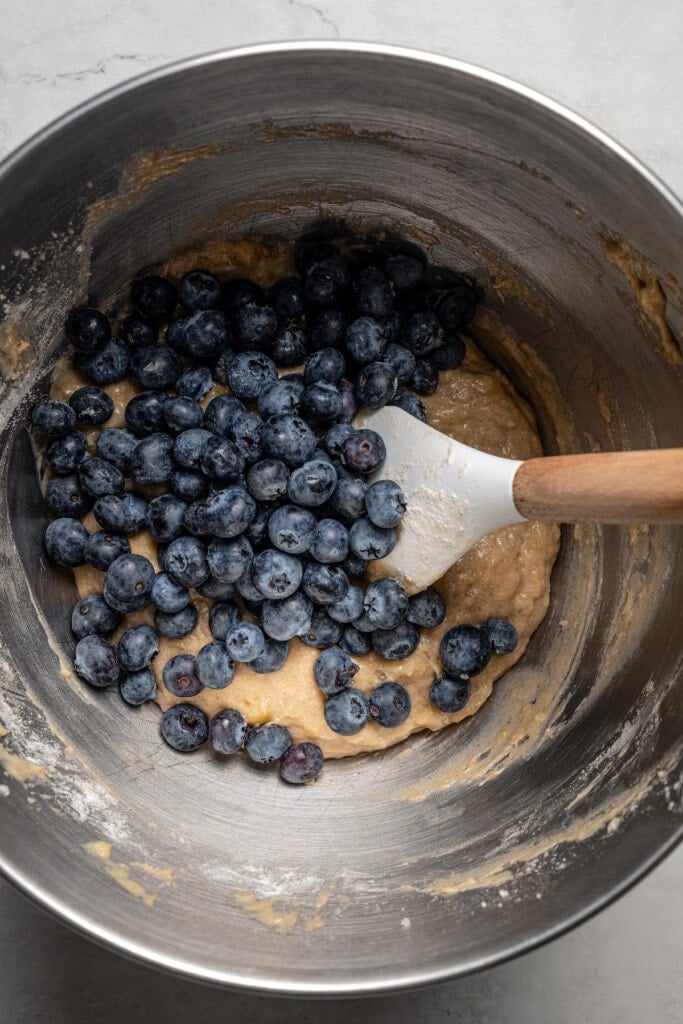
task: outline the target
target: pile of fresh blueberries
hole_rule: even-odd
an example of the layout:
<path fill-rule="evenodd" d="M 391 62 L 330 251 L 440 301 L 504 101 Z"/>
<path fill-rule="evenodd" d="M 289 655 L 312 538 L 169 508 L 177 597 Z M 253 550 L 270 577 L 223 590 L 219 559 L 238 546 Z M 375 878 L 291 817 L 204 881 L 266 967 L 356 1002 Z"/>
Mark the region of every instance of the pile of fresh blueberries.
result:
<path fill-rule="evenodd" d="M 205 270 L 190 270 L 176 286 L 163 277 L 147 275 L 132 284 L 132 311 L 121 320 L 115 337 L 108 317 L 93 307 L 73 309 L 65 326 L 77 369 L 92 383 L 75 391 L 68 401 L 42 401 L 33 411 L 33 426 L 48 438 L 46 503 L 55 518 L 46 528 L 45 546 L 53 561 L 71 567 L 89 564 L 104 574 L 102 591 L 77 602 L 72 615 L 76 671 L 95 688 L 118 683 L 124 701 L 138 706 L 157 694 L 150 663 L 159 651 L 158 637 L 183 638 L 198 622 L 192 590 L 213 602 L 208 616 L 213 640 L 197 653 L 173 656 L 162 669 L 165 688 L 176 697 L 190 699 L 204 688 L 225 689 L 233 680 L 238 662 L 259 673 L 274 673 L 284 665 L 292 637 L 320 650 L 313 675 L 326 700 L 325 718 L 332 731 L 352 736 L 371 720 L 384 727 L 398 727 L 410 715 L 410 694 L 396 682 L 381 683 L 368 698 L 351 684 L 359 666 L 351 658 L 372 652 L 388 661 L 406 659 L 419 644 L 419 628 L 434 628 L 445 620 L 445 602 L 433 588 L 410 598 L 398 580 L 382 577 L 363 589 L 359 584 L 371 560 L 384 558 L 394 547 L 406 504 L 399 485 L 388 479 L 367 480 L 383 465 L 386 450 L 378 433 L 351 425 L 358 411 L 393 404 L 424 421 L 426 409 L 418 396 L 435 392 L 440 370 L 458 367 L 466 350 L 457 332 L 474 316 L 478 296 L 471 280 L 425 262 L 421 256 L 376 244 L 356 247 L 350 259 L 321 237 L 304 237 L 296 250 L 297 276 L 278 280 L 267 293 L 244 278 L 222 281 Z M 176 750 L 192 751 L 208 740 L 217 752 L 230 755 L 242 747 L 258 764 L 279 761 L 282 778 L 293 783 L 308 782 L 319 774 L 324 756 L 315 743 L 292 744 L 288 730 L 274 722 L 250 726 L 236 709 L 224 709 L 209 721 L 202 710 L 185 700 L 164 712 L 161 735 Z M 433 705 L 447 713 L 461 709 L 470 697 L 469 677 L 483 670 L 492 654 L 509 652 L 518 640 L 513 626 L 502 619 L 481 626 L 460 626 L 447 632 L 440 649 L 444 670 L 429 689 Z M 138 390 L 125 409 L 126 428 L 105 427 L 115 407 L 104 386 L 129 378 Z M 144 556 L 132 553 L 128 538 L 144 529 L 157 541 L 159 573 Z M 133 625 L 111 644 L 124 615 L 153 604 L 155 625 Z M 100 529 L 90 534 L 79 520 L 91 508 Z M 100 427 L 94 451 L 89 451 L 83 428 Z M 217 384 L 222 393 L 201 404 Z"/>

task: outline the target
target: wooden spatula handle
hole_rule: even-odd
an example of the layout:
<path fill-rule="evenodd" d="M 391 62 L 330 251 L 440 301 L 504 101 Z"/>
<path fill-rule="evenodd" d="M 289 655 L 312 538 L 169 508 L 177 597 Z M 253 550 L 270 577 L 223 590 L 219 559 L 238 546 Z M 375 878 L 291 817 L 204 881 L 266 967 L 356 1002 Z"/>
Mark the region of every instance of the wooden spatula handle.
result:
<path fill-rule="evenodd" d="M 521 515 L 528 519 L 545 521 L 618 523 L 641 522 L 683 522 L 683 449 L 656 450 L 583 454 L 532 459 L 521 464 L 513 480 L 513 500 Z"/>

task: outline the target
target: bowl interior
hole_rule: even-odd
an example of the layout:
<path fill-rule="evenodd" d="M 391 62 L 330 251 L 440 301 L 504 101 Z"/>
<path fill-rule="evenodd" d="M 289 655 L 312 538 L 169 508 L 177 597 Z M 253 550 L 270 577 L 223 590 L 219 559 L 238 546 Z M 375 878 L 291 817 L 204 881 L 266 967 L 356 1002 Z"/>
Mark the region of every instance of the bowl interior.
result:
<path fill-rule="evenodd" d="M 0 801 L 0 862 L 9 875 L 66 919 L 133 955 L 209 980 L 281 991 L 366 991 L 432 980 L 489 963 L 554 933 L 616 893 L 676 839 L 683 817 L 676 789 L 682 727 L 680 613 L 683 545 L 679 528 L 565 528 L 549 613 L 520 664 L 497 683 L 493 697 L 473 719 L 435 736 L 418 736 L 384 754 L 330 763 L 319 784 L 299 792 L 236 760 L 223 768 L 204 752 L 187 759 L 159 743 L 157 709 L 123 710 L 117 693 L 91 693 L 70 675 L 68 611 L 75 597 L 70 575 L 47 567 L 41 545 L 44 517 L 25 415 L 63 347 L 60 325 L 68 305 L 86 296 L 107 303 L 137 271 L 206 239 L 264 233 L 293 238 L 322 217 L 342 219 L 352 227 L 396 230 L 427 251 L 431 260 L 475 274 L 486 295 L 473 335 L 534 406 L 548 452 L 683 444 L 679 343 L 683 225 L 680 212 L 654 182 L 601 139 L 523 91 L 451 63 L 372 48 L 273 47 L 184 65 L 116 91 L 55 126 L 4 166 L 0 206 L 0 254 L 5 310 L 0 336 L 3 374 L 0 522 L 4 595 L 1 617 L 0 764 L 7 776 Z"/>

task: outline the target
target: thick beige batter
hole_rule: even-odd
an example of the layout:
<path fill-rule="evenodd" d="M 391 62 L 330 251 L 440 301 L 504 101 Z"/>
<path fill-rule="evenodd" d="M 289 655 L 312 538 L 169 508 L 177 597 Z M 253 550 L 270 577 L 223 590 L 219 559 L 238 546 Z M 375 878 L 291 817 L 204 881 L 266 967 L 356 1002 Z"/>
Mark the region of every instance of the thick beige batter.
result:
<path fill-rule="evenodd" d="M 371 654 L 357 659 L 361 667 L 354 684 L 367 694 L 382 680 L 395 679 L 409 690 L 413 706 L 408 720 L 397 729 L 383 729 L 372 721 L 355 736 L 345 737 L 330 731 L 323 716 L 324 698 L 313 681 L 313 664 L 319 652 L 296 639 L 290 642 L 290 654 L 282 670 L 272 675 L 257 675 L 246 665 L 239 665 L 233 682 L 226 690 L 205 690 L 192 700 L 210 715 L 227 706 L 238 708 L 251 724 L 274 721 L 288 727 L 295 742 L 307 740 L 319 743 L 327 757 L 340 757 L 385 748 L 420 730 L 436 730 L 473 714 L 490 695 L 494 681 L 519 659 L 548 608 L 551 569 L 558 550 L 559 530 L 554 525 L 526 523 L 505 528 L 479 542 L 437 585 L 449 608 L 445 622 L 435 630 L 423 630 L 417 650 L 403 662 L 386 662 Z M 469 338 L 464 366 L 441 374 L 438 392 L 425 400 L 430 424 L 457 439 L 497 455 L 523 459 L 543 454 L 533 414 L 506 378 L 485 359 Z M 440 669 L 438 653 L 441 636 L 458 623 L 481 623 L 491 616 L 508 618 L 518 628 L 519 644 L 512 654 L 493 658 L 484 672 L 472 680 L 472 696 L 465 709 L 455 714 L 440 713 L 428 700 L 428 687 Z M 213 246 L 212 251 L 176 258 L 166 270 L 175 276 L 194 266 L 206 266 L 228 276 L 247 276 L 265 283 L 291 270 L 290 251 L 279 243 L 251 241 Z M 163 709 L 179 701 L 162 686 L 161 673 L 166 660 L 180 652 L 195 653 L 212 639 L 208 624 L 209 602 L 193 593 L 200 619 L 193 633 L 177 641 L 160 638 L 160 653 L 152 665 L 158 680 L 158 702 Z M 57 367 L 53 380 L 53 395 L 66 398 L 86 381 L 65 361 Z M 124 426 L 124 407 L 136 389 L 128 381 L 108 387 L 116 408 L 106 426 Z M 88 566 L 74 571 L 80 596 L 102 590 L 103 574 Z M 131 549 L 155 561 L 155 541 L 146 532 L 130 538 Z M 126 617 L 120 631 L 139 622 L 153 622 L 153 611 L 150 607 Z M 82 520 L 91 531 L 99 528 L 91 513 Z M 218 385 L 203 404 L 226 389 Z M 98 427 L 88 439 L 93 446 Z"/>

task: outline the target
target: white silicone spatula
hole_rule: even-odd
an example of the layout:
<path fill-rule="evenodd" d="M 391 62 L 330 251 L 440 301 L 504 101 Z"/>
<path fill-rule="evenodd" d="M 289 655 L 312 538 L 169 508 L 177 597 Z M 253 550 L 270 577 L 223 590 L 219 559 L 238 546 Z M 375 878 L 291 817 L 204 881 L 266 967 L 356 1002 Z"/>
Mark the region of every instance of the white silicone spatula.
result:
<path fill-rule="evenodd" d="M 633 523 L 683 523 L 683 448 L 543 457 L 521 462 L 491 455 L 457 442 L 396 407 L 386 406 L 380 410 L 357 417 L 356 425 L 375 430 L 383 438 L 387 451 L 386 461 L 373 478 L 391 478 L 402 487 L 408 505 L 395 548 L 381 563 L 387 574 L 400 578 L 410 592 L 418 592 L 437 580 L 482 537 L 504 526 L 527 520 L 559 522 Z"/>

